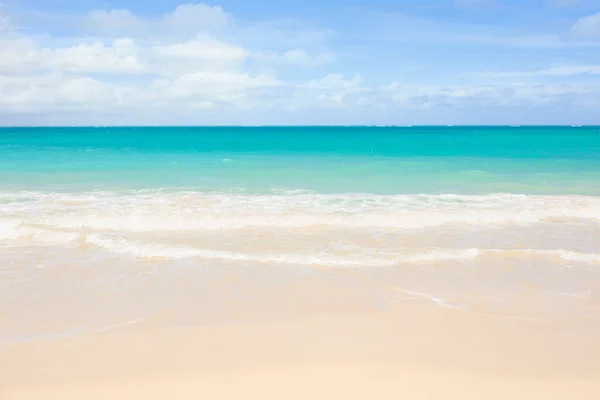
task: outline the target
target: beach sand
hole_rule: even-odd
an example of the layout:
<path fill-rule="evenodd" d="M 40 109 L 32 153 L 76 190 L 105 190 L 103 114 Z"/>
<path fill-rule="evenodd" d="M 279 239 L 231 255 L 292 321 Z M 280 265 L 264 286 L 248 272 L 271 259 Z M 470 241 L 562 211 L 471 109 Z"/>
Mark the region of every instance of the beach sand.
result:
<path fill-rule="evenodd" d="M 600 315 L 591 313 L 587 318 L 561 318 L 551 321 L 491 317 L 428 304 L 409 305 L 401 304 L 380 312 L 374 311 L 340 316 L 303 319 L 291 318 L 274 322 L 247 323 L 179 329 L 167 329 L 156 321 L 136 324 L 110 331 L 61 339 L 0 346 L 0 398 L 4 400 L 65 399 L 333 399 L 600 399 Z"/>

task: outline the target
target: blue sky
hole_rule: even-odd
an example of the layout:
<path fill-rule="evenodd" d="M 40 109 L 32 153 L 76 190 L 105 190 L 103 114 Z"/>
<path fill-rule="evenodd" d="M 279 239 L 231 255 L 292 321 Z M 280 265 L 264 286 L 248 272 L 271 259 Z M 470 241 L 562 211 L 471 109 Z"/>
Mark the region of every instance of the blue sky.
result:
<path fill-rule="evenodd" d="M 0 7 L 0 125 L 212 124 L 600 124 L 600 0 L 420 0 L 314 0 L 294 1 L 272 0 L 222 0 L 217 2 L 76 0 L 5 0 Z"/>

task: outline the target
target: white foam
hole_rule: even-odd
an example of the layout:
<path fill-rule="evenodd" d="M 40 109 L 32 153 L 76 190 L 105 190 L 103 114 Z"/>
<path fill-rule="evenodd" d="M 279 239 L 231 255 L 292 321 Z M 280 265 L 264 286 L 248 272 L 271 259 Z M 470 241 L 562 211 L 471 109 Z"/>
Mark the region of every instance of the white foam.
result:
<path fill-rule="evenodd" d="M 25 225 L 22 220 L 10 219 L 0 219 L 0 240 L 13 240 L 28 239 L 36 242 L 55 243 L 65 243 L 74 241 L 80 238 L 81 234 L 74 232 L 66 232 L 33 227 Z"/>
<path fill-rule="evenodd" d="M 125 253 L 142 258 L 154 258 L 177 259 L 192 257 L 196 258 L 231 261 L 244 261 L 301 265 L 315 265 L 331 267 L 376 267 L 391 266 L 403 263 L 421 263 L 448 260 L 466 260 L 475 258 L 481 252 L 477 249 L 457 249 L 407 250 L 403 253 L 401 252 L 373 254 L 367 251 L 359 251 L 350 256 L 341 256 L 319 252 L 308 254 L 262 254 L 240 253 L 218 250 L 179 246 L 173 246 L 155 243 L 146 243 L 136 242 L 120 238 L 114 238 L 97 235 L 90 235 L 85 239 L 89 243 L 104 248 L 112 252 Z"/>
<path fill-rule="evenodd" d="M 413 255 L 408 257 L 403 261 L 414 262 L 444 261 L 455 260 L 466 260 L 473 259 L 477 257 L 481 254 L 481 249 L 472 248 L 470 249 L 436 249 L 426 252 Z"/>
<path fill-rule="evenodd" d="M 542 256 L 557 257 L 574 262 L 600 262 L 600 254 L 580 253 L 562 250 L 544 250 L 532 249 L 514 250 L 469 248 L 465 249 L 446 249 L 442 248 L 424 249 L 399 249 L 392 251 L 374 253 L 368 249 L 357 249 L 352 254 L 338 255 L 332 252 L 314 251 L 307 254 L 271 254 L 241 253 L 212 249 L 139 242 L 129 240 L 98 235 L 90 235 L 85 239 L 89 243 L 117 253 L 125 253 L 142 258 L 161 258 L 170 259 L 195 258 L 232 261 L 244 261 L 301 265 L 315 265 L 331 267 L 382 267 L 414 263 L 436 263 L 446 261 L 464 261 L 473 260 L 482 255 L 510 254 L 519 257 Z"/>
<path fill-rule="evenodd" d="M 317 265 L 333 267 L 350 267 L 354 266 L 375 267 L 393 266 L 405 263 L 434 263 L 442 261 L 462 261 L 473 260 L 480 256 L 503 257 L 554 257 L 573 262 L 590 263 L 600 263 L 600 253 L 584 253 L 561 249 L 503 249 L 459 248 L 452 249 L 438 248 L 413 249 L 406 248 L 384 251 L 354 246 L 351 253 L 347 253 L 341 256 L 333 250 L 314 250 L 307 254 L 262 254 L 230 252 L 222 250 L 137 241 L 132 240 L 114 233 L 108 234 L 88 234 L 73 232 L 65 232 L 22 226 L 20 221 L 3 219 L 0 224 L 0 240 L 26 240 L 30 244 L 36 243 L 57 245 L 76 241 L 83 242 L 106 249 L 111 252 L 126 254 L 141 258 L 158 258 L 171 259 L 194 258 L 233 261 L 243 261 L 307 265 Z"/>
<path fill-rule="evenodd" d="M 583 220 L 600 223 L 600 198 L 576 196 L 533 196 L 506 194 L 476 195 L 472 196 L 450 194 L 438 195 L 390 195 L 352 194 L 329 195 L 298 191 L 264 195 L 253 195 L 234 193 L 211 193 L 189 192 L 168 193 L 163 191 L 141 191 L 124 193 L 96 192 L 73 194 L 28 192 L 0 193 L 0 215 L 21 221 L 23 226 L 34 226 L 40 229 L 76 231 L 82 233 L 216 230 L 251 228 L 297 228 L 322 226 L 348 228 L 422 229 L 446 225 L 457 225 L 476 228 L 480 226 L 530 225 L 542 222 L 565 222 Z M 0 219 L 0 238 L 21 235 Z"/>
<path fill-rule="evenodd" d="M 404 229 L 420 229 L 455 224 L 471 226 L 488 225 L 529 225 L 541 222 L 564 221 L 576 219 L 585 219 L 600 220 L 600 216 L 575 210 L 568 212 L 561 210 L 438 210 L 427 211 L 423 210 L 384 212 L 346 213 L 342 212 L 328 214 L 301 210 L 288 212 L 270 213 L 266 210 L 256 210 L 255 214 L 249 212 L 217 212 L 207 208 L 195 212 L 188 209 L 180 212 L 157 208 L 154 212 L 146 212 L 135 210 L 118 214 L 101 212 L 76 214 L 44 217 L 38 222 L 57 228 L 126 231 L 138 232 L 212 230 L 252 228 L 296 228 L 322 226 L 357 228 L 364 227 Z"/>
<path fill-rule="evenodd" d="M 481 254 L 498 255 L 498 254 L 509 255 L 513 255 L 519 257 L 536 257 L 540 256 L 545 257 L 557 257 L 565 260 L 578 262 L 591 263 L 595 263 L 600 262 L 600 254 L 594 253 L 584 253 L 560 249 L 554 249 L 550 250 L 544 249 L 523 249 L 519 250 L 511 249 L 487 249 L 485 250 L 481 250 Z"/>
<path fill-rule="evenodd" d="M 7 240 L 16 239 L 24 236 L 26 233 L 20 226 L 20 221 L 16 220 L 9 220 L 5 219 L 0 221 L 0 240 Z"/>
<path fill-rule="evenodd" d="M 571 251 L 562 250 L 558 250 L 560 257 L 566 260 L 576 261 L 581 262 L 589 262 L 600 263 L 600 254 L 583 253 L 579 253 Z"/>

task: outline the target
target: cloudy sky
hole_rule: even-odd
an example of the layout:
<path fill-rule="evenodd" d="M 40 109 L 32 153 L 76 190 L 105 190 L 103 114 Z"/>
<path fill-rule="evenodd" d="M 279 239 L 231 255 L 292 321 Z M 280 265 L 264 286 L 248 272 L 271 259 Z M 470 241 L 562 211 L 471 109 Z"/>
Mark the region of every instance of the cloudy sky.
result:
<path fill-rule="evenodd" d="M 68 125 L 341 124 L 600 124 L 600 0 L 224 0 L 202 3 L 188 3 L 172 0 L 0 0 L 0 125 Z"/>

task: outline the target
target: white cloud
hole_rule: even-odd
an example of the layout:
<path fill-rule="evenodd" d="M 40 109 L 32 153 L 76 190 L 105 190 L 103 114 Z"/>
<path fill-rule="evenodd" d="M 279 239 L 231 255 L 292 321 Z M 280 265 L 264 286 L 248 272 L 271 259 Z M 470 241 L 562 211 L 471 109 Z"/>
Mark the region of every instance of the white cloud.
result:
<path fill-rule="evenodd" d="M 171 57 L 187 59 L 194 59 L 198 58 L 205 59 L 217 59 L 221 58 L 237 60 L 244 57 L 246 53 L 243 49 L 233 46 L 223 45 L 217 41 L 201 38 L 198 40 L 192 40 L 187 42 L 170 44 L 156 47 L 155 52 L 160 55 Z"/>
<path fill-rule="evenodd" d="M 270 107 L 274 100 L 287 91 L 289 96 L 293 86 L 279 80 L 274 69 L 283 66 L 308 67 L 330 62 L 332 56 L 325 52 L 312 52 L 297 47 L 276 52 L 265 50 L 253 51 L 239 44 L 217 37 L 217 30 L 231 28 L 234 24 L 232 16 L 221 9 L 200 3 L 183 5 L 157 19 L 142 18 L 127 10 L 95 11 L 88 13 L 83 20 L 86 28 L 98 34 L 110 32 L 90 39 L 73 37 L 68 39 L 72 44 L 65 45 L 65 40 L 46 37 L 42 43 L 32 36 L 27 36 L 14 32 L 0 37 L 0 112 L 35 110 L 48 113 L 80 110 L 109 111 L 126 115 L 133 110 L 160 110 L 168 113 L 178 110 L 191 110 L 220 108 L 250 109 L 254 107 Z M 252 73 L 246 69 L 249 59 L 256 64 Z M 114 39 L 116 33 L 128 34 Z M 139 77 L 125 78 L 134 75 Z"/>
<path fill-rule="evenodd" d="M 68 37 L 36 36 L 19 33 L 7 25 L 8 32 L 0 33 L 0 115 L 31 115 L 68 123 L 72 121 L 87 122 L 81 115 L 110 117 L 110 123 L 128 123 L 135 114 L 137 123 L 144 123 L 160 114 L 162 123 L 178 123 L 184 115 L 193 123 L 204 123 L 210 115 L 213 122 L 243 123 L 244 119 L 259 119 L 263 123 L 277 120 L 281 114 L 305 115 L 308 119 L 295 122 L 310 123 L 315 115 L 369 116 L 369 111 L 392 115 L 401 110 L 410 114 L 428 110 L 527 107 L 563 104 L 585 107 L 600 107 L 600 85 L 596 82 L 568 84 L 528 82 L 513 82 L 522 78 L 538 76 L 558 77 L 600 74 L 600 65 L 557 65 L 534 71 L 505 73 L 506 82 L 450 84 L 410 84 L 410 77 L 389 83 L 370 84 L 368 77 L 352 73 L 352 65 L 339 66 L 347 73 L 337 73 L 333 67 L 327 72 L 308 68 L 294 76 L 294 68 L 319 67 L 336 61 L 334 54 L 328 48 L 322 32 L 295 27 L 288 33 L 278 24 L 240 29 L 231 15 L 220 8 L 199 4 L 187 4 L 154 19 L 141 17 L 127 10 L 97 11 L 87 14 L 83 22 L 93 37 Z M 538 35 L 497 37 L 480 29 L 445 31 L 445 27 L 429 36 L 411 34 L 417 44 L 427 40 L 439 44 L 439 37 L 444 36 L 442 43 L 475 43 L 527 47 L 560 48 L 565 44 L 555 36 Z M 421 31 L 428 32 L 429 24 L 420 26 Z"/>
<path fill-rule="evenodd" d="M 105 73 L 134 74 L 147 72 L 147 68 L 142 65 L 137 55 L 137 50 L 134 44 L 130 39 L 118 40 L 108 46 L 98 42 L 92 43 L 83 43 L 70 47 L 40 48 L 35 41 L 28 38 L 0 39 L 0 72 L 10 75 L 18 75 L 51 70 L 64 72 L 87 73 Z"/>
<path fill-rule="evenodd" d="M 95 10 L 88 13 L 84 18 L 82 24 L 85 29 L 92 33 L 111 36 L 134 35 L 141 33 L 145 30 L 144 22 L 130 11 L 125 9 L 115 9 L 110 11 L 99 10 Z"/>
<path fill-rule="evenodd" d="M 111 104 L 117 104 L 118 92 L 124 90 L 88 77 L 71 77 L 61 74 L 54 73 L 35 76 L 19 77 L 0 77 L 0 106 L 3 111 L 39 111 L 46 112 L 50 110 L 57 111 L 65 108 L 93 110 Z"/>
<path fill-rule="evenodd" d="M 372 89 L 363 85 L 363 80 L 360 74 L 356 74 L 350 80 L 341 74 L 329 74 L 324 77 L 297 84 L 289 95 L 291 99 L 290 103 L 294 108 L 311 107 L 317 106 L 325 109 L 332 108 L 351 108 L 358 105 L 358 99 L 361 98 L 361 94 L 368 94 Z"/>
<path fill-rule="evenodd" d="M 595 14 L 580 18 L 573 26 L 571 31 L 574 36 L 582 38 L 600 38 L 600 13 Z"/>
<path fill-rule="evenodd" d="M 194 123 L 205 123 L 208 113 L 221 115 L 217 122 L 246 123 L 254 118 L 261 123 L 274 122 L 283 113 L 307 116 L 297 123 L 325 122 L 314 120 L 323 111 L 339 113 L 340 118 L 362 115 L 369 121 L 369 112 L 397 113 L 402 112 L 416 115 L 427 110 L 437 111 L 452 109 L 457 113 L 467 109 L 491 111 L 508 107 L 565 107 L 591 110 L 600 106 L 600 84 L 541 84 L 537 83 L 470 85 L 420 85 L 398 82 L 380 86 L 370 86 L 359 76 L 347 78 L 338 74 L 331 74 L 319 79 L 287 84 L 268 74 L 252 75 L 245 73 L 206 71 L 171 77 L 160 77 L 147 86 L 134 86 L 124 83 L 112 84 L 87 77 L 77 77 L 60 74 L 48 74 L 35 77 L 0 77 L 0 113 L 31 113 L 63 115 L 64 121 L 71 121 L 83 112 L 98 116 L 108 112 L 119 117 L 114 124 L 131 122 L 130 115 L 142 115 L 137 123 L 151 120 L 159 114 L 163 116 L 162 123 L 179 123 L 184 116 Z M 238 120 L 223 119 L 223 115 L 238 115 Z M 330 120 L 330 124 L 340 120 Z"/>
<path fill-rule="evenodd" d="M 153 88 L 165 98 L 184 103 L 187 108 L 197 108 L 199 104 L 203 108 L 219 105 L 219 106 L 240 108 L 256 108 L 262 106 L 261 91 L 276 87 L 281 84 L 274 76 L 265 75 L 251 76 L 245 73 L 211 72 L 199 72 L 156 83 Z"/>
<path fill-rule="evenodd" d="M 233 23 L 233 17 L 218 6 L 211 7 L 203 3 L 187 4 L 178 6 L 172 13 L 165 15 L 162 22 L 166 28 L 173 31 L 190 32 L 205 32 L 213 31 L 224 28 Z"/>
<path fill-rule="evenodd" d="M 46 37 L 42 46 L 32 37 L 20 35 L 16 31 L 0 37 L 0 113 L 23 112 L 57 113 L 102 112 L 119 113 L 124 116 L 133 111 L 158 110 L 169 113 L 180 109 L 187 110 L 209 109 L 216 107 L 252 108 L 261 102 L 256 93 L 283 85 L 273 73 L 250 73 L 245 70 L 245 62 L 253 53 L 242 46 L 219 39 L 207 33 L 196 34 L 188 39 L 170 36 L 148 40 L 141 38 L 129 38 L 109 39 L 98 37 L 92 41 L 86 39 L 70 38 L 76 44 L 65 46 L 61 40 Z M 200 5 L 182 5 L 159 22 L 165 26 L 201 23 L 205 27 L 215 28 L 229 23 L 230 17 L 219 8 Z M 124 32 L 143 31 L 148 23 L 127 10 L 89 13 L 86 20 Z M 123 78 L 132 74 L 141 76 L 132 80 Z"/>
<path fill-rule="evenodd" d="M 0 73 L 7 74 L 20 74 L 30 72 L 39 68 L 40 64 L 40 55 L 36 43 L 32 40 L 28 38 L 4 38 L 0 37 Z"/>
<path fill-rule="evenodd" d="M 48 60 L 47 65 L 64 72 L 91 73 L 104 73 L 135 74 L 144 73 L 149 71 L 148 67 L 143 65 L 139 59 L 137 54 L 137 48 L 131 39 L 116 40 L 111 46 L 106 46 L 98 42 L 90 44 L 80 44 L 76 46 L 65 48 L 58 48 L 50 50 L 45 50 L 41 53 L 47 56 Z"/>
<path fill-rule="evenodd" d="M 227 43 L 206 35 L 202 35 L 187 41 L 154 46 L 151 50 L 154 56 L 154 62 L 156 67 L 167 73 L 175 73 L 202 70 L 216 70 L 220 71 L 235 70 L 242 70 L 244 61 L 249 55 L 249 51 L 240 46 Z"/>
<path fill-rule="evenodd" d="M 584 101 L 592 98 L 596 104 L 600 104 L 600 85 L 580 85 L 525 83 L 516 83 L 514 84 L 465 85 L 450 85 L 442 87 L 429 86 L 399 85 L 389 93 L 396 103 L 408 108 L 417 108 L 421 107 L 438 108 L 450 106 L 455 107 L 493 108 L 500 107 L 519 107 L 542 106 L 550 104 L 560 105 L 564 97 L 573 96 L 580 99 L 579 106 Z"/>
<path fill-rule="evenodd" d="M 217 32 L 234 24 L 233 17 L 218 6 L 209 6 L 203 3 L 191 3 L 178 6 L 174 11 L 165 14 L 158 18 L 144 18 L 136 15 L 127 9 L 95 10 L 87 13 L 82 22 L 82 27 L 90 33 L 108 36 L 122 36 L 167 37 L 182 36 L 187 37 L 202 33 Z"/>

